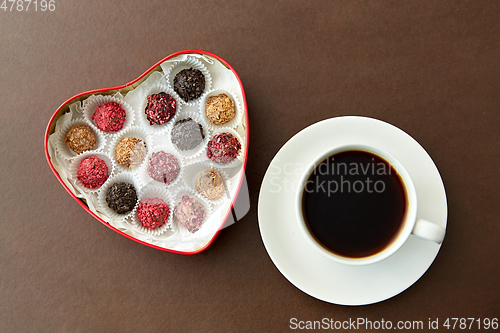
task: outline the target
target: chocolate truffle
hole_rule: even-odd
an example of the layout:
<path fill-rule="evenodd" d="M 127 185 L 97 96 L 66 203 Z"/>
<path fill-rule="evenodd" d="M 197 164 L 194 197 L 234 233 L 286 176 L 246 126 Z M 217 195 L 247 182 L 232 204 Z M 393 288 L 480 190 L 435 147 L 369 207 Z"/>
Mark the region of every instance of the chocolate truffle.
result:
<path fill-rule="evenodd" d="M 192 68 L 181 70 L 174 78 L 174 90 L 184 101 L 188 102 L 194 100 L 198 98 L 203 94 L 205 87 L 205 78 L 203 74 L 200 70 Z"/>
<path fill-rule="evenodd" d="M 122 129 L 126 118 L 126 113 L 122 106 L 114 101 L 112 101 L 99 105 L 92 116 L 92 119 L 100 130 L 107 132 L 116 132 Z"/>
<path fill-rule="evenodd" d="M 173 97 L 168 94 L 164 92 L 160 92 L 160 93 L 147 96 L 147 104 L 144 111 L 151 125 L 161 125 L 166 123 L 175 116 L 177 107 L 176 105 L 177 103 Z"/>
<path fill-rule="evenodd" d="M 189 232 L 194 233 L 199 230 L 205 218 L 206 214 L 205 209 L 201 203 L 197 200 L 188 196 L 189 195 L 184 195 L 181 200 L 181 201 L 176 207 L 174 211 L 174 216 L 177 220 L 180 226 L 187 228 Z"/>
<path fill-rule="evenodd" d="M 92 156 L 86 158 L 81 161 L 77 169 L 77 177 L 80 182 L 87 188 L 91 189 L 99 187 L 106 181 L 109 175 L 108 172 L 108 168 L 104 160 L 100 159 L 96 156 Z"/>
<path fill-rule="evenodd" d="M 201 194 L 207 198 L 213 200 L 220 198 L 223 194 L 225 189 L 224 181 L 221 173 L 213 168 L 211 168 L 202 172 L 197 178 L 195 182 L 196 191 Z"/>
<path fill-rule="evenodd" d="M 220 133 L 216 135 L 210 140 L 208 144 L 207 157 L 217 163 L 223 164 L 227 164 L 234 160 L 238 155 L 238 153 L 241 148 L 241 144 L 235 136 L 230 133 Z"/>
<path fill-rule="evenodd" d="M 208 97 L 205 106 L 205 111 L 206 115 L 210 122 L 216 125 L 220 125 L 224 124 L 228 122 L 234 118 L 236 114 L 235 104 L 233 100 L 226 94 L 223 93 L 216 96 L 212 96 Z"/>
<path fill-rule="evenodd" d="M 183 151 L 190 150 L 195 148 L 203 141 L 204 137 L 202 125 L 190 118 L 185 118 L 187 119 L 182 119 L 176 122 L 171 132 L 171 141 L 179 150 Z"/>
<path fill-rule="evenodd" d="M 131 184 L 124 182 L 117 182 L 110 186 L 107 192 L 106 199 L 108 206 L 119 214 L 124 214 L 129 212 L 133 210 L 137 201 L 137 196 L 135 187 Z"/>
<path fill-rule="evenodd" d="M 147 198 L 140 202 L 137 211 L 138 218 L 141 224 L 146 228 L 152 230 L 162 226 L 167 222 L 170 212 L 168 205 L 160 198 L 155 197 L 153 198 Z"/>
<path fill-rule="evenodd" d="M 153 179 L 157 181 L 162 183 L 169 184 L 175 180 L 179 174 L 180 168 L 177 158 L 173 155 L 162 151 L 157 152 L 153 153 L 149 163 L 147 171 L 149 176 Z"/>
<path fill-rule="evenodd" d="M 142 141 L 136 138 L 132 137 L 130 138 L 123 138 L 117 145 L 115 151 L 115 157 L 118 163 L 123 166 L 129 168 L 133 168 L 139 166 L 145 158 L 146 152 L 145 147 Z"/>
<path fill-rule="evenodd" d="M 90 127 L 90 126 L 82 124 L 73 126 L 69 129 L 65 138 L 64 137 L 64 142 L 66 146 L 75 152 L 79 154 L 85 151 L 90 150 L 95 146 L 96 142 L 96 136 Z"/>

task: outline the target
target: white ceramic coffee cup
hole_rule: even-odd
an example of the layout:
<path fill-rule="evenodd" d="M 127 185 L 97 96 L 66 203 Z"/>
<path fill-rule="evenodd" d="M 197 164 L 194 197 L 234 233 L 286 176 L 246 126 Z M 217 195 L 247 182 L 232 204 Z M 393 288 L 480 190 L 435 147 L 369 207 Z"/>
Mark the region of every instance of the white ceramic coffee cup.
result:
<path fill-rule="evenodd" d="M 326 151 L 318 157 L 302 175 L 298 183 L 296 194 L 296 212 L 299 228 L 310 245 L 325 256 L 340 263 L 352 265 L 364 265 L 376 263 L 387 258 L 396 252 L 407 240 L 410 235 L 416 236 L 439 244 L 443 241 L 445 233 L 445 229 L 434 223 L 418 218 L 417 213 L 417 197 L 414 183 L 406 169 L 396 158 L 389 153 L 379 148 L 372 146 L 357 144 L 346 145 L 330 150 Z M 381 251 L 369 256 L 357 258 L 346 257 L 334 253 L 328 250 L 318 243 L 307 227 L 303 215 L 302 199 L 305 185 L 314 169 L 323 161 L 330 156 L 345 151 L 363 151 L 375 154 L 390 164 L 394 170 L 398 173 L 405 189 L 407 205 L 406 213 L 399 232 L 392 242 Z"/>

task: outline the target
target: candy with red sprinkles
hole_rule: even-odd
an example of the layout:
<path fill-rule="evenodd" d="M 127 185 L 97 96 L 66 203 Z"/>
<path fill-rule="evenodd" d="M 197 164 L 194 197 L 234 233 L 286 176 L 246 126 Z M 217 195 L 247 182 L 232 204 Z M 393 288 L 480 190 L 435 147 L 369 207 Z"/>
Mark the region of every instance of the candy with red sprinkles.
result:
<path fill-rule="evenodd" d="M 223 164 L 227 164 L 233 161 L 238 155 L 241 145 L 236 137 L 230 133 L 219 133 L 212 138 L 209 142 L 206 156 L 210 159 L 217 163 Z"/>
<path fill-rule="evenodd" d="M 204 206 L 200 202 L 194 198 L 190 198 L 187 194 L 182 197 L 180 203 L 176 207 L 174 211 L 174 216 L 179 224 L 181 226 L 185 227 L 189 232 L 194 233 L 199 230 L 202 224 L 205 219 L 206 213 Z"/>
<path fill-rule="evenodd" d="M 106 132 L 116 132 L 122 129 L 126 118 L 126 113 L 120 104 L 113 101 L 108 102 L 98 106 L 95 111 L 91 118 L 99 129 Z"/>
<path fill-rule="evenodd" d="M 144 111 L 148 120 L 151 125 L 161 125 L 166 123 L 172 119 L 176 115 L 177 104 L 176 100 L 171 96 L 164 92 L 160 92 L 160 93 L 147 96 L 147 104 Z"/>
<path fill-rule="evenodd" d="M 91 156 L 86 158 L 81 161 L 77 169 L 77 177 L 80 182 L 87 188 L 92 189 L 99 187 L 107 180 L 109 176 L 108 172 L 108 168 L 105 161 L 95 156 Z"/>
<path fill-rule="evenodd" d="M 173 155 L 162 150 L 161 151 L 153 153 L 149 163 L 147 171 L 149 176 L 156 181 L 168 184 L 172 183 L 178 176 L 180 171 L 180 167 L 177 158 Z"/>
<path fill-rule="evenodd" d="M 163 199 L 156 197 L 152 198 L 147 198 L 140 202 L 137 211 L 138 218 L 143 227 L 152 230 L 158 228 L 162 226 L 167 222 L 170 212 L 169 208 Z"/>

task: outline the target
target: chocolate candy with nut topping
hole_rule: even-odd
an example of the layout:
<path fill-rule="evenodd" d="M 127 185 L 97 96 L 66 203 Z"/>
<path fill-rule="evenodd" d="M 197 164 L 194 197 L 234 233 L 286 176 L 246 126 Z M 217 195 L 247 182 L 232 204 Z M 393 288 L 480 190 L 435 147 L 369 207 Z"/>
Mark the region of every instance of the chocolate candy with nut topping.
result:
<path fill-rule="evenodd" d="M 204 137 L 202 125 L 190 118 L 185 118 L 187 119 L 182 119 L 176 122 L 172 130 L 171 135 L 171 141 L 179 150 L 184 151 L 190 150 L 195 148 L 203 141 Z"/>
<path fill-rule="evenodd" d="M 136 167 L 140 165 L 144 159 L 146 154 L 146 150 L 144 145 L 142 141 L 133 137 L 128 138 L 123 138 L 117 145 L 115 151 L 115 157 L 117 162 L 121 165 L 128 168 L 132 168 Z"/>
<path fill-rule="evenodd" d="M 235 104 L 233 100 L 226 94 L 223 93 L 216 96 L 212 96 L 208 97 L 205 106 L 205 111 L 206 115 L 210 122 L 216 125 L 222 125 L 228 122 L 234 118 L 236 114 Z"/>
<path fill-rule="evenodd" d="M 212 168 L 202 171 L 195 181 L 195 187 L 198 193 L 202 194 L 202 195 L 211 200 L 216 200 L 222 196 L 224 192 L 225 188 L 224 182 L 222 174 L 218 171 Z"/>
<path fill-rule="evenodd" d="M 90 127 L 90 126 L 82 124 L 73 126 L 69 129 L 65 138 L 64 137 L 64 142 L 66 146 L 75 152 L 79 154 L 85 151 L 92 150 L 96 143 L 96 136 Z"/>
<path fill-rule="evenodd" d="M 196 99 L 200 97 L 203 93 L 205 89 L 205 77 L 201 71 L 193 68 L 181 70 L 174 78 L 174 90 L 184 101 L 188 102 Z"/>

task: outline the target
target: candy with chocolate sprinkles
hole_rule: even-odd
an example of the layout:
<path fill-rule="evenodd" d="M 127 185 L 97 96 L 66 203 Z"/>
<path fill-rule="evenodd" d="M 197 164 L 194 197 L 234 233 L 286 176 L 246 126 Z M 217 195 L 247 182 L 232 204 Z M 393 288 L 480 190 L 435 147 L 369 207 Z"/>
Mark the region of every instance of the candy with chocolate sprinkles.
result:
<path fill-rule="evenodd" d="M 190 118 L 185 118 L 187 119 L 182 119 L 176 122 L 171 132 L 171 141 L 179 150 L 184 151 L 190 150 L 195 148 L 202 142 L 204 138 L 203 129 L 202 125 Z"/>
<path fill-rule="evenodd" d="M 107 192 L 106 199 L 108 206 L 119 214 L 124 214 L 132 211 L 135 206 L 137 202 L 137 195 L 135 187 L 131 184 L 124 182 L 117 182 L 110 186 Z"/>
<path fill-rule="evenodd" d="M 203 93 L 205 89 L 205 77 L 201 71 L 193 68 L 181 70 L 174 78 L 174 90 L 184 101 L 188 102 L 196 99 L 200 97 Z"/>

